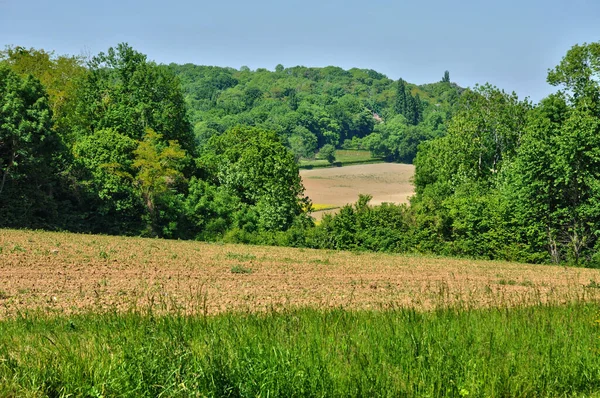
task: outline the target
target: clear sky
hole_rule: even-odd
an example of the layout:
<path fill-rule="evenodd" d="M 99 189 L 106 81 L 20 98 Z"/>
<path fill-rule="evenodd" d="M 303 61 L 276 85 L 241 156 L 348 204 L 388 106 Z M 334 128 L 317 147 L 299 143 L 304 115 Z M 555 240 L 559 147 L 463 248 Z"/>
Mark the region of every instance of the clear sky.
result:
<path fill-rule="evenodd" d="M 502 1 L 468 0 L 464 1 L 318 0 L 243 1 L 237 0 L 206 1 L 198 0 L 144 1 L 122 0 L 0 0 L 0 45 L 15 45 L 53 50 L 58 54 L 93 55 L 125 41 L 157 63 L 189 63 L 209 65 L 274 69 L 279 62 L 287 67 L 295 65 L 357 67 L 374 69 L 394 79 L 401 78 L 419 84 L 441 80 L 444 70 L 450 70 L 451 80 L 466 87 L 489 82 L 508 91 L 516 91 L 520 97 L 529 96 L 535 103 L 554 90 L 545 81 L 547 69 L 556 65 L 572 45 L 600 40 L 600 0 L 506 0 Z"/>

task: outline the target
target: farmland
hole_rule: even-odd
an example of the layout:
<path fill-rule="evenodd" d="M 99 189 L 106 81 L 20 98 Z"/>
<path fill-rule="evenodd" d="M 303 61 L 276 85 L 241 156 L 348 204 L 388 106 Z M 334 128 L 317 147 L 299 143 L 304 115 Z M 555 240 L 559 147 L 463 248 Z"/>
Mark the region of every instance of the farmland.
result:
<path fill-rule="evenodd" d="M 574 396 L 595 396 L 600 386 L 600 357 L 598 353 L 598 300 L 600 296 L 600 270 L 430 257 L 329 251 L 26 231 L 0 230 L 0 396 L 318 396 Z"/>
<path fill-rule="evenodd" d="M 335 151 L 335 161 L 333 165 L 325 159 L 302 159 L 298 162 L 301 169 L 308 169 L 321 168 L 336 167 L 352 165 L 374 163 L 382 163 L 383 159 L 381 158 L 373 157 L 370 151 L 362 150 L 347 150 L 339 149 Z"/>
<path fill-rule="evenodd" d="M 313 217 L 320 220 L 323 214 L 333 212 L 338 208 L 347 204 L 356 202 L 359 194 L 369 194 L 374 196 L 370 203 L 376 205 L 385 202 L 401 204 L 408 203 L 408 198 L 414 194 L 414 187 L 411 182 L 414 172 L 414 165 L 391 163 L 375 163 L 377 164 L 354 165 L 337 168 L 325 168 L 300 171 L 306 195 L 311 199 L 317 211 L 313 212 Z M 327 210 L 319 210 L 323 206 Z"/>
<path fill-rule="evenodd" d="M 211 314 L 232 310 L 261 310 L 295 307 L 369 309 L 400 307 L 430 309 L 439 306 L 465 305 L 473 307 L 545 302 L 563 302 L 581 298 L 594 299 L 600 296 L 600 270 L 455 259 L 235 245 L 226 245 L 164 240 L 2 230 L 0 234 L 0 317 L 15 316 L 19 311 L 38 309 L 52 313 L 69 313 L 90 310 L 124 310 L 158 304 L 187 313 L 205 312 Z"/>

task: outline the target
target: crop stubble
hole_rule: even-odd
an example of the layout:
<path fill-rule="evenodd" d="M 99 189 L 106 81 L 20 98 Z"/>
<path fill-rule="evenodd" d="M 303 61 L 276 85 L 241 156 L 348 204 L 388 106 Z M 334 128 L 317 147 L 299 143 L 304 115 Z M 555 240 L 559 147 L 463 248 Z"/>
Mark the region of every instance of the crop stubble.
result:
<path fill-rule="evenodd" d="M 373 197 L 370 203 L 376 205 L 386 202 L 399 204 L 408 203 L 409 199 L 414 193 L 414 187 L 411 182 L 414 172 L 414 166 L 409 164 L 387 163 L 376 163 L 378 164 L 355 165 L 342 167 L 324 168 L 300 171 L 306 195 L 316 204 L 323 204 L 339 206 L 357 202 L 359 194 L 369 194 Z M 324 214 L 337 212 L 335 210 L 314 211 L 313 217 L 320 220 Z"/>
<path fill-rule="evenodd" d="M 235 245 L 225 245 L 178 241 L 6 230 L 0 230 L 0 318 L 10 317 L 28 310 L 39 310 L 57 314 L 87 311 L 124 311 L 152 306 L 155 311 L 179 311 L 190 314 L 213 314 L 228 310 L 255 311 L 311 306 L 321 308 L 341 307 L 355 309 L 380 309 L 409 306 L 427 310 L 438 306 L 459 305 L 473 307 L 581 300 L 598 300 L 600 296 L 600 274 L 598 270 L 501 262 L 492 262 L 455 259 Z"/>

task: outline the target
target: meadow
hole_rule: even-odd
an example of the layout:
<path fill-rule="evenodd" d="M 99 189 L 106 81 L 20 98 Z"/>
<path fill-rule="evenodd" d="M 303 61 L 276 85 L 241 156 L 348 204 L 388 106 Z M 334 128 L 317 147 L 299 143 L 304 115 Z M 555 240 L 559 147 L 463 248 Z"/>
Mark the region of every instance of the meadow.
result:
<path fill-rule="evenodd" d="M 0 230 L 0 396 L 454 396 L 597 396 L 600 389 L 600 337 L 598 302 L 600 295 L 600 270 L 435 257 L 325 251 L 28 231 Z"/>
<path fill-rule="evenodd" d="M 337 149 L 335 152 L 335 162 L 332 164 L 325 159 L 302 159 L 298 162 L 301 169 L 309 169 L 320 168 L 337 167 L 360 164 L 379 163 L 383 162 L 383 158 L 373 157 L 370 151 L 366 150 L 351 150 Z"/>

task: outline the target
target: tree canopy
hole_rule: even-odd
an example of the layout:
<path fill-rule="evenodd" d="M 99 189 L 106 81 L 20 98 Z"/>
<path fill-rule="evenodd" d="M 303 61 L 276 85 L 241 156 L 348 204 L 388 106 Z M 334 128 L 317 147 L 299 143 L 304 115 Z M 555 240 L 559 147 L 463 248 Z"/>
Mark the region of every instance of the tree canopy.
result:
<path fill-rule="evenodd" d="M 416 86 L 402 80 L 394 81 L 373 70 L 356 69 L 346 70 L 333 66 L 322 68 L 295 67 L 285 68 L 280 64 L 274 73 L 263 69 L 254 71 L 204 66 L 171 64 L 167 67 L 181 79 L 186 101 L 189 107 L 196 137 L 200 143 L 237 125 L 254 126 L 277 132 L 284 144 L 293 150 L 298 158 L 314 158 L 326 144 L 339 148 L 365 148 L 376 154 L 377 148 L 370 145 L 372 134 L 377 134 L 374 139 L 386 147 L 388 160 L 410 162 L 414 158 L 418 144 L 440 134 L 440 123 L 432 123 L 433 118 L 444 123 L 452 114 L 463 89 L 454 84 L 437 82 L 430 85 Z M 381 127 L 387 131 L 384 138 L 380 132 Z M 413 129 L 405 129 L 409 126 L 417 126 Z"/>
<path fill-rule="evenodd" d="M 39 80 L 32 76 L 22 77 L 7 67 L 0 64 L 0 218 L 5 226 L 39 226 L 54 220 L 53 210 L 56 206 L 52 199 L 54 182 L 57 170 L 54 166 L 53 157 L 60 149 L 60 144 L 51 127 L 52 116 L 47 94 Z"/>

